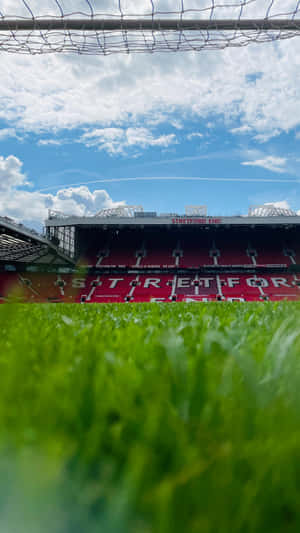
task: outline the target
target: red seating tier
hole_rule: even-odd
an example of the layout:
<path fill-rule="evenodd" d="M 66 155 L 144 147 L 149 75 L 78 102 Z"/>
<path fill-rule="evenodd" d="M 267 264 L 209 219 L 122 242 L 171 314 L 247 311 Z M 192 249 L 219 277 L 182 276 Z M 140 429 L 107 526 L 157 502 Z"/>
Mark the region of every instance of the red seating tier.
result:
<path fill-rule="evenodd" d="M 0 302 L 5 302 L 11 298 L 18 301 L 35 302 L 84 302 L 89 303 L 163 301 L 168 302 L 175 301 L 207 301 L 239 299 L 250 301 L 260 301 L 264 299 L 275 301 L 284 299 L 293 300 L 300 300 L 300 279 L 293 275 L 262 275 L 258 276 L 243 274 L 229 274 L 200 276 L 159 274 L 153 275 L 107 275 L 95 276 L 40 274 L 34 274 L 18 275 L 14 273 L 0 274 Z"/>
<path fill-rule="evenodd" d="M 16 274 L 14 273 L 2 273 L 4 274 L 0 274 L 0 302 L 4 302 L 9 295 L 13 295 L 18 293 L 19 291 L 19 287 L 18 278 Z"/>
<path fill-rule="evenodd" d="M 231 247 L 227 248 L 222 248 L 220 251 L 220 255 L 218 258 L 218 265 L 252 265 L 253 263 L 252 258 L 247 255 L 245 245 L 241 245 L 240 248 L 236 247 L 236 248 Z"/>
<path fill-rule="evenodd" d="M 213 244 L 212 239 L 203 234 L 197 236 L 193 235 L 187 235 L 182 238 L 180 242 L 183 253 L 182 257 L 180 259 L 180 267 L 186 268 L 190 267 L 192 268 L 196 268 L 202 265 L 213 265 L 214 263 L 213 257 L 210 256 L 210 252 Z"/>
<path fill-rule="evenodd" d="M 168 268 L 166 267 L 196 268 L 207 265 L 231 266 L 248 266 L 253 264 L 262 265 L 290 265 L 293 261 L 284 253 L 284 249 L 294 250 L 296 262 L 300 264 L 300 252 L 298 244 L 292 240 L 286 242 L 281 234 L 268 236 L 268 234 L 237 233 L 225 232 L 216 237 L 212 234 L 201 231 L 174 233 L 165 231 L 137 232 L 126 230 L 108 234 L 103 232 L 96 235 L 88 248 L 84 258 L 80 258 L 80 264 L 102 267 L 130 267 L 139 266 L 139 268 L 148 267 Z M 249 246 L 255 253 L 252 259 L 247 253 Z M 175 258 L 175 249 L 180 257 Z"/>
<path fill-rule="evenodd" d="M 168 239 L 167 236 L 161 237 L 158 235 L 155 239 L 154 237 L 146 239 L 144 244 L 145 250 L 145 255 L 141 259 L 140 266 L 156 266 L 160 267 L 167 266 L 175 266 L 175 257 L 173 256 L 173 252 L 176 246 L 175 239 L 170 237 Z"/>

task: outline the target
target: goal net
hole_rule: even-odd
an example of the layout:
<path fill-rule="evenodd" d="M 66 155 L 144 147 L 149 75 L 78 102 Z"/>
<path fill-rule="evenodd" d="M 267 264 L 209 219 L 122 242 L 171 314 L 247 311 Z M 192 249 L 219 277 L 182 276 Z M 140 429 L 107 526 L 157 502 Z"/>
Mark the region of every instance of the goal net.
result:
<path fill-rule="evenodd" d="M 300 0 L 126 0 L 23 0 L 0 0 L 0 51 L 23 54 L 65 53 L 109 55 L 115 53 L 196 51 L 222 49 L 229 47 L 241 47 L 251 44 L 291 38 L 300 35 Z"/>

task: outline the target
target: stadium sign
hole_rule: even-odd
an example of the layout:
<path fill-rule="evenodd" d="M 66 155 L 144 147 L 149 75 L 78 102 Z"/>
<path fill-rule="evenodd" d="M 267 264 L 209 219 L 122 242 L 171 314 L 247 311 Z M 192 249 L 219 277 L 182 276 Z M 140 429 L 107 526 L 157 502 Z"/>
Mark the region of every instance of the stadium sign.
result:
<path fill-rule="evenodd" d="M 195 218 L 197 217 L 178 217 L 172 219 L 172 224 L 182 224 L 187 225 L 196 224 L 207 225 L 214 224 L 219 224 L 222 222 L 221 218 L 209 217 Z"/>
<path fill-rule="evenodd" d="M 267 288 L 269 287 L 277 289 L 286 288 L 294 288 L 299 289 L 300 281 L 296 276 L 287 275 L 277 276 L 250 276 L 240 275 L 232 276 L 224 275 L 206 276 L 185 276 L 179 277 L 175 276 L 176 282 L 172 276 L 161 276 L 153 277 L 141 276 L 142 279 L 136 281 L 136 285 L 150 290 L 154 289 L 158 289 L 175 284 L 176 290 L 181 290 L 186 293 L 185 289 L 194 289 L 196 293 L 204 289 L 212 289 L 218 286 L 218 280 L 222 285 L 228 289 L 234 289 L 235 287 L 254 288 Z M 132 280 L 125 276 L 119 277 L 107 275 L 103 275 L 93 279 L 88 280 L 84 277 L 80 278 L 72 278 L 71 283 L 73 288 L 104 287 L 111 289 L 118 289 L 123 285 L 128 285 L 129 290 Z"/>

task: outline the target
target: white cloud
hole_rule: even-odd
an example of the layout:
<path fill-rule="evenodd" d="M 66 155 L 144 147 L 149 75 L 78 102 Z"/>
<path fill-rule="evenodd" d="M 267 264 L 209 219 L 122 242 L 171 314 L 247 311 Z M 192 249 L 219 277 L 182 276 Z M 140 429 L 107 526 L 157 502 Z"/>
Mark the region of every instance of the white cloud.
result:
<path fill-rule="evenodd" d="M 80 216 L 94 214 L 103 208 L 110 208 L 125 204 L 125 201 L 118 202 L 114 202 L 105 190 L 100 190 L 90 191 L 87 186 L 70 187 L 59 190 L 54 194 L 26 190 L 27 181 L 26 176 L 22 171 L 22 162 L 14 156 L 10 156 L 6 158 L 0 156 L 0 215 L 11 217 L 19 221 L 22 221 L 32 225 L 41 224 L 47 216 L 48 209 L 56 210 Z"/>
<path fill-rule="evenodd" d="M 195 138 L 202 138 L 205 136 L 202 133 L 198 132 L 194 132 L 187 135 L 187 140 L 191 140 Z"/>
<path fill-rule="evenodd" d="M 17 128 L 22 131 L 53 134 L 63 129 L 86 128 L 93 130 L 99 129 L 138 128 L 147 125 L 158 125 L 167 120 L 176 129 L 188 119 L 206 121 L 208 127 L 215 124 L 214 116 L 221 117 L 234 134 L 245 133 L 253 134 L 260 143 L 274 136 L 300 126 L 300 90 L 299 75 L 300 38 L 275 43 L 255 45 L 240 49 L 226 49 L 220 52 L 187 53 L 96 57 L 56 54 L 34 57 L 1 53 L 0 118 L 8 123 L 7 132 Z M 243 18 L 258 16 L 263 18 L 270 7 L 269 15 L 275 16 L 277 12 L 292 13 L 295 8 L 295 0 L 259 0 L 243 3 L 242 14 Z M 26 4 L 20 0 L 1 0 L 1 12 L 29 16 Z M 52 0 L 29 0 L 35 13 L 51 15 L 58 14 L 57 3 Z M 240 2 L 224 1 L 214 7 L 214 16 L 239 16 Z M 123 9 L 134 12 L 151 12 L 151 0 L 121 0 Z M 179 9 L 179 3 L 172 0 L 154 0 L 154 4 L 161 11 Z M 85 0 L 74 0 L 60 3 L 66 7 L 79 6 L 78 11 L 86 11 L 88 4 Z M 119 15 L 118 2 L 101 1 L 101 11 L 116 10 L 114 15 Z M 195 0 L 185 0 L 185 6 L 192 9 L 199 6 Z M 108 147 L 114 153 L 117 144 L 108 140 Z M 208 0 L 203 6 L 212 6 L 212 1 Z M 146 142 L 141 147 L 153 146 Z M 107 145 L 104 138 L 103 149 Z M 203 15 L 210 14 L 208 9 Z"/>
<path fill-rule="evenodd" d="M 94 129 L 83 134 L 79 141 L 89 147 L 96 147 L 100 150 L 106 151 L 110 154 L 119 154 L 123 153 L 128 149 L 133 147 L 142 148 L 146 148 L 150 146 L 155 146 L 166 147 L 176 142 L 176 138 L 174 134 L 156 136 L 155 138 L 150 131 L 145 128 L 129 128 L 125 129 L 119 128 L 105 128 L 101 129 Z"/>
<path fill-rule="evenodd" d="M 287 16 L 294 12 L 296 3 L 295 0 L 276 0 L 276 2 L 270 2 L 270 0 L 254 0 L 244 3 L 242 11 L 239 1 L 224 0 L 223 2 L 215 5 L 213 14 L 220 19 L 230 15 L 234 17 L 242 16 L 244 18 L 275 16 L 286 12 Z M 116 16 L 120 16 L 120 6 L 124 15 L 128 15 L 134 13 L 142 15 L 151 14 L 152 6 L 150 0 L 139 0 L 138 4 L 135 0 L 121 0 L 119 8 L 118 1 L 106 0 L 101 0 L 101 13 L 108 13 Z M 41 16 L 60 16 L 61 14 L 56 4 L 51 0 L 43 0 L 42 4 L 40 0 L 30 0 L 29 4 L 34 14 Z M 8 14 L 29 17 L 31 14 L 26 6 L 26 3 L 19 0 L 1 0 L 1 9 L 4 14 Z M 68 0 L 68 2 L 61 0 L 60 3 L 65 13 L 80 11 L 89 18 L 91 11 L 86 0 Z M 153 0 L 153 6 L 156 10 L 160 8 L 163 11 L 181 13 L 181 3 L 177 3 L 172 0 Z M 184 5 L 184 9 L 199 12 L 199 2 L 196 0 L 185 0 Z M 207 0 L 202 2 L 200 10 L 209 15 L 213 4 L 212 0 Z M 99 12 L 99 1 L 95 0 L 90 0 L 90 4 L 93 8 L 95 13 Z"/>
<path fill-rule="evenodd" d="M 229 131 L 233 134 L 249 134 L 252 130 L 250 126 L 245 124 L 245 125 L 238 127 L 233 128 Z"/>
<path fill-rule="evenodd" d="M 280 135 L 281 131 L 277 128 L 278 129 L 274 129 L 271 131 L 266 131 L 266 132 L 255 135 L 254 138 L 256 140 L 260 143 L 264 143 L 270 140 L 270 139 Z"/>
<path fill-rule="evenodd" d="M 60 130 L 87 127 L 94 129 L 121 128 L 125 130 L 134 124 L 134 129 L 149 124 L 159 123 L 163 120 L 175 121 L 182 117 L 203 120 L 213 124 L 212 117 L 218 115 L 234 130 L 234 121 L 239 120 L 240 133 L 244 127 L 260 139 L 269 138 L 276 132 L 288 131 L 300 125 L 300 91 L 299 74 L 300 40 L 296 39 L 275 44 L 263 44 L 242 49 L 232 49 L 221 52 L 209 52 L 209 62 L 207 53 L 140 55 L 97 57 L 58 55 L 40 57 L 1 55 L 0 118 L 6 120 L 10 127 L 27 131 L 55 133 Z M 261 71 L 261 75 L 254 83 L 249 81 L 249 75 Z"/>
<path fill-rule="evenodd" d="M 65 140 L 46 139 L 40 139 L 37 144 L 40 146 L 49 146 L 47 145 L 59 146 L 63 144 L 65 144 Z"/>
<path fill-rule="evenodd" d="M 16 157 L 11 155 L 6 158 L 0 155 L 0 200 L 1 202 L 1 197 L 6 191 L 11 190 L 16 187 L 24 185 L 28 185 L 26 175 L 22 173 L 22 162 Z"/>
<path fill-rule="evenodd" d="M 0 141 L 10 138 L 17 138 L 18 140 L 22 140 L 22 136 L 21 138 L 17 133 L 15 128 L 3 128 L 1 129 L 0 130 Z"/>
<path fill-rule="evenodd" d="M 263 204 L 266 206 L 274 206 L 278 208 L 287 209 L 291 209 L 291 207 L 288 201 L 286 200 L 282 200 L 284 201 L 267 202 Z"/>
<path fill-rule="evenodd" d="M 170 121 L 170 123 L 175 129 L 180 130 L 184 128 L 184 125 L 182 121 L 177 119 L 174 119 Z"/>
<path fill-rule="evenodd" d="M 241 9 L 240 2 L 236 1 L 225 0 L 221 3 L 215 5 L 213 14 L 220 19 L 230 15 L 233 17 L 241 16 L 245 18 L 256 16 L 262 18 L 266 16 L 275 16 L 282 12 L 289 14 L 293 13 L 295 9 L 295 0 L 278 0 L 270 3 L 270 0 L 262 0 L 246 2 L 241 13 Z M 139 0 L 138 4 L 136 0 L 121 0 L 120 5 L 124 15 L 135 13 L 140 15 L 151 14 L 152 6 L 149 0 Z M 56 4 L 51 0 L 43 0 L 42 4 L 40 0 L 30 0 L 29 4 L 34 14 L 41 16 L 60 16 L 61 14 Z M 2 0 L 1 5 L 2 13 L 27 17 L 31 15 L 25 2 L 18 0 Z M 91 12 L 87 0 L 68 0 L 68 2 L 62 0 L 60 3 L 65 13 L 69 13 L 73 11 L 80 11 L 88 17 Z M 175 0 L 153 0 L 153 5 L 154 9 L 164 11 L 181 13 L 181 4 L 173 1 Z M 117 1 L 107 0 L 101 0 L 101 13 L 110 13 L 116 16 L 120 16 L 120 8 Z M 197 0 L 185 0 L 184 5 L 184 9 L 199 12 L 199 4 Z M 213 4 L 212 0 L 207 0 L 201 4 L 201 11 L 209 15 Z M 99 9 L 97 0 L 90 0 L 90 4 L 96 14 Z"/>
<path fill-rule="evenodd" d="M 261 167 L 274 172 L 281 173 L 285 172 L 286 170 L 285 166 L 287 161 L 285 158 L 272 156 L 268 156 L 262 159 L 258 159 L 251 161 L 246 161 L 241 163 L 242 165 L 247 166 L 256 166 Z"/>
<path fill-rule="evenodd" d="M 281 200 L 283 201 L 268 202 L 263 204 L 266 206 L 274 206 L 281 209 L 291 210 L 292 211 L 298 215 L 300 215 L 300 210 L 296 210 L 296 211 L 292 208 L 290 202 L 287 200 Z"/>

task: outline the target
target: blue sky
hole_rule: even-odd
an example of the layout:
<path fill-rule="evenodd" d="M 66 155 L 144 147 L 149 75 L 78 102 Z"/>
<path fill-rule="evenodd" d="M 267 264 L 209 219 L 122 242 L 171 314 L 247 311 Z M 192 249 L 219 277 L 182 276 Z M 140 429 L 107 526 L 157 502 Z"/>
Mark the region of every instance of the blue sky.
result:
<path fill-rule="evenodd" d="M 296 211 L 300 204 L 300 164 L 297 151 L 299 143 L 294 132 L 284 133 L 262 145 L 247 135 L 230 133 L 224 125 L 203 124 L 186 121 L 178 131 L 171 133 L 172 129 L 164 126 L 158 126 L 155 131 L 158 138 L 164 135 L 176 135 L 176 140 L 166 147 L 156 146 L 129 149 L 121 153 L 112 154 L 95 146 L 87 146 L 77 142 L 83 132 L 77 130 L 60 132 L 52 141 L 63 144 L 38 144 L 48 136 L 32 133 L 19 138 L 7 138 L 0 141 L 1 154 L 5 159 L 12 154 L 22 162 L 22 172 L 30 183 L 21 189 L 53 194 L 62 189 L 73 189 L 85 185 L 92 192 L 99 189 L 105 189 L 114 202 L 124 201 L 130 205 L 143 205 L 145 210 L 183 213 L 186 205 L 207 205 L 209 214 L 246 214 L 249 205 L 270 202 L 287 202 Z"/>
<path fill-rule="evenodd" d="M 249 205 L 276 202 L 300 210 L 300 71 L 299 67 L 300 37 L 275 44 L 252 45 L 247 48 L 213 52 L 102 57 L 84 57 L 57 55 L 40 57 L 0 55 L 2 79 L 0 86 L 0 215 L 10 216 L 35 227 L 40 226 L 49 208 L 77 214 L 92 214 L 103 208 L 117 206 L 121 202 L 131 205 L 142 205 L 145 210 L 183 213 L 186 205 L 207 205 L 209 214 L 245 214 Z"/>

